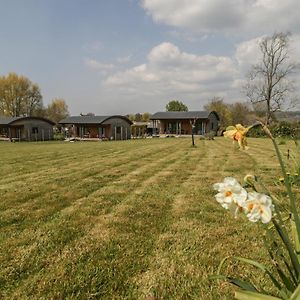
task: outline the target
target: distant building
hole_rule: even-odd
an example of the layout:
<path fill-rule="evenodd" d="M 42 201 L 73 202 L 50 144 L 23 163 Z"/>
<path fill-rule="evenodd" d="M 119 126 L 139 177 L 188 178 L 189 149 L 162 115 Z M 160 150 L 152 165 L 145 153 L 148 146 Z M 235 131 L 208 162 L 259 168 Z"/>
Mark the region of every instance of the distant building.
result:
<path fill-rule="evenodd" d="M 118 115 L 105 116 L 83 115 L 81 116 L 71 116 L 64 119 L 59 122 L 67 131 L 69 137 L 84 139 L 121 140 L 131 139 L 131 125 L 132 123 L 127 117 Z"/>
<path fill-rule="evenodd" d="M 55 124 L 54 122 L 45 118 L 37 117 L 6 117 L 0 116 L 0 139 L 5 140 L 9 140 L 13 141 L 16 140 L 22 141 L 24 140 L 29 141 L 52 140 L 53 138 L 53 127 Z"/>
<path fill-rule="evenodd" d="M 152 121 L 146 122 L 140 122 L 134 121 L 132 125 L 131 124 L 132 137 L 136 138 L 141 137 L 151 136 L 157 132 L 157 128 L 155 128 L 153 127 L 153 123 Z"/>
<path fill-rule="evenodd" d="M 158 128 L 158 134 L 175 134 L 177 135 L 192 134 L 192 129 L 194 130 L 194 134 L 204 135 L 204 134 L 212 132 L 217 132 L 219 125 L 219 117 L 217 113 L 213 111 L 212 112 L 204 111 L 197 111 L 179 112 L 158 112 L 151 116 L 150 120 L 151 119 L 153 123 L 153 128 Z"/>

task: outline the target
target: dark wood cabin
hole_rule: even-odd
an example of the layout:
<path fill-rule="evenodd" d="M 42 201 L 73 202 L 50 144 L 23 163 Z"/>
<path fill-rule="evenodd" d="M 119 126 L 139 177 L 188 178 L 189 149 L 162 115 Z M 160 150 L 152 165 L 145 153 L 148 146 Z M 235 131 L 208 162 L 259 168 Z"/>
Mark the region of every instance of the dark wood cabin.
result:
<path fill-rule="evenodd" d="M 30 141 L 53 140 L 53 127 L 55 124 L 54 122 L 48 119 L 39 117 L 0 117 L 0 139 L 4 140 L 17 141 Z"/>
<path fill-rule="evenodd" d="M 189 111 L 187 112 L 174 111 L 170 112 L 158 112 L 151 116 L 152 123 L 154 128 L 158 128 L 159 134 L 163 134 L 188 135 L 192 134 L 192 130 L 194 130 L 194 134 L 203 135 L 213 132 L 216 134 L 219 126 L 219 117 L 217 113 L 213 111 L 212 112 L 204 111 Z"/>
<path fill-rule="evenodd" d="M 71 116 L 64 119 L 59 122 L 63 127 L 65 131 L 67 137 L 71 138 L 88 139 L 111 140 L 126 140 L 131 138 L 131 125 L 132 123 L 127 117 L 119 115 L 105 116 L 83 115 L 85 116 Z"/>

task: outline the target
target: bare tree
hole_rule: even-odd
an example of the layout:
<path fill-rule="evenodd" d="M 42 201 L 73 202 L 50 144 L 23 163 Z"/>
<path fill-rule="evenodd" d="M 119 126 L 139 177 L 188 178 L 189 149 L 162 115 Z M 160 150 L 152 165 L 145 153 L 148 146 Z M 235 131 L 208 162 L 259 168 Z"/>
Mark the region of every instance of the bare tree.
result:
<path fill-rule="evenodd" d="M 299 64 L 290 61 L 289 52 L 289 33 L 275 33 L 270 37 L 266 37 L 262 39 L 259 45 L 262 56 L 260 63 L 254 65 L 249 73 L 248 83 L 245 87 L 247 97 L 248 97 L 252 104 L 263 108 L 265 113 L 265 118 L 267 125 L 271 122 L 273 113 L 279 110 L 291 108 L 291 107 L 296 100 L 292 98 L 294 87 L 293 82 L 288 78 L 299 66 Z"/>

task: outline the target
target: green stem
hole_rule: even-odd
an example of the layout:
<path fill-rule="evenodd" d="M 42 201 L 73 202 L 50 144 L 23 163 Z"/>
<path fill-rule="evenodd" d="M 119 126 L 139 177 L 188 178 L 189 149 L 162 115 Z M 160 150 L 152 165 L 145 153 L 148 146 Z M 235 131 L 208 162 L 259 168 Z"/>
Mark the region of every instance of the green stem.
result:
<path fill-rule="evenodd" d="M 293 215 L 296 226 L 298 236 L 300 236 L 300 221 L 296 205 L 296 199 L 294 194 L 292 191 L 290 183 L 287 175 L 286 172 L 285 166 L 283 161 L 282 156 L 279 149 L 277 144 L 274 138 L 271 135 L 271 139 L 273 143 L 280 165 L 284 177 L 284 181 L 285 185 L 290 201 L 290 206 L 292 214 Z"/>

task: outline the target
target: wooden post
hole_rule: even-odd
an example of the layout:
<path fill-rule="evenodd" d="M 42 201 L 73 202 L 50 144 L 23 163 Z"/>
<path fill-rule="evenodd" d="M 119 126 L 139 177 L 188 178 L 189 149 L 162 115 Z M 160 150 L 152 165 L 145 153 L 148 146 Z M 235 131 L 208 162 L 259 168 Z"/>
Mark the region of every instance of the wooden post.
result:
<path fill-rule="evenodd" d="M 195 118 L 193 121 L 191 119 L 190 122 L 192 130 L 192 146 L 195 146 L 194 135 L 194 131 L 196 120 Z"/>
<path fill-rule="evenodd" d="M 128 128 L 126 126 L 125 131 L 125 135 L 127 141 L 128 139 Z"/>
<path fill-rule="evenodd" d="M 114 129 L 115 137 L 114 139 L 117 140 L 117 127 L 115 125 Z"/>
<path fill-rule="evenodd" d="M 121 124 L 121 140 L 123 140 L 123 126 Z"/>
<path fill-rule="evenodd" d="M 42 139 L 44 142 L 44 129 L 42 129 Z"/>

